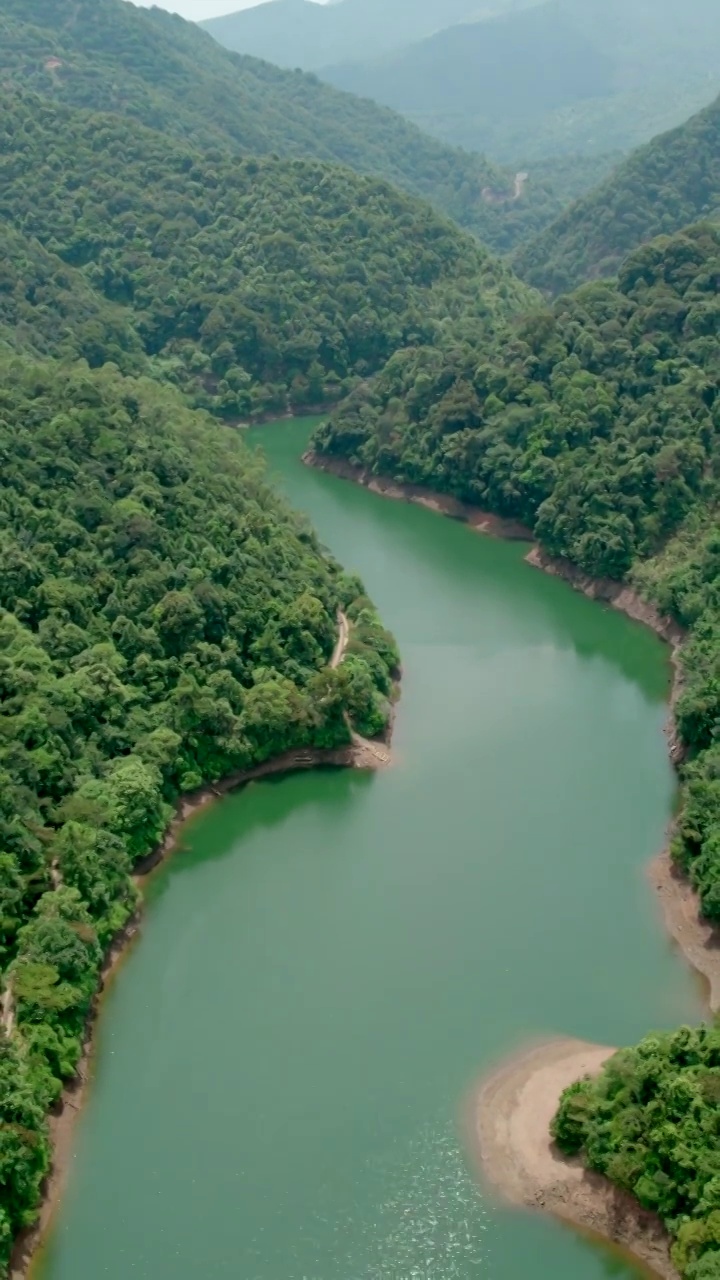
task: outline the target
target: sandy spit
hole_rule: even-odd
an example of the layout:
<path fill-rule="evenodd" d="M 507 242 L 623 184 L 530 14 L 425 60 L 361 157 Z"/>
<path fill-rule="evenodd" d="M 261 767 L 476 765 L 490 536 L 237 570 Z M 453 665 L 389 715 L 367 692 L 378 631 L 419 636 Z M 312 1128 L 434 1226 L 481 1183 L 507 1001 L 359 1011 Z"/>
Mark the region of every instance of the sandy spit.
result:
<path fill-rule="evenodd" d="M 64 1193 L 73 1158 L 75 1128 L 92 1080 L 95 1026 L 108 990 L 140 929 L 141 908 L 115 939 L 108 953 L 102 973 L 101 985 L 88 1021 L 82 1054 L 75 1077 L 66 1087 L 56 1107 L 48 1118 L 53 1155 L 51 1169 L 45 1182 L 37 1222 L 18 1236 L 11 1258 L 9 1280 L 31 1280 L 42 1245 Z M 251 769 L 235 773 L 217 783 L 182 797 L 164 839 L 152 853 L 136 867 L 134 878 L 140 886 L 149 874 L 182 845 L 184 830 L 189 820 L 219 798 L 253 780 L 319 767 L 340 767 L 375 771 L 391 763 L 390 747 L 377 742 L 367 742 L 356 735 L 348 746 L 329 750 L 311 748 L 292 750 L 270 759 Z"/>
<path fill-rule="evenodd" d="M 679 1280 L 670 1258 L 670 1238 L 658 1217 L 641 1208 L 633 1197 L 613 1186 L 607 1179 L 584 1168 L 580 1160 L 564 1158 L 550 1139 L 550 1124 L 563 1090 L 576 1080 L 597 1074 L 615 1050 L 572 1039 L 558 1039 L 535 1045 L 505 1062 L 481 1083 L 472 1103 L 470 1142 L 485 1180 L 511 1204 L 547 1211 L 579 1227 L 583 1231 L 606 1239 L 626 1250 L 663 1280 Z"/>

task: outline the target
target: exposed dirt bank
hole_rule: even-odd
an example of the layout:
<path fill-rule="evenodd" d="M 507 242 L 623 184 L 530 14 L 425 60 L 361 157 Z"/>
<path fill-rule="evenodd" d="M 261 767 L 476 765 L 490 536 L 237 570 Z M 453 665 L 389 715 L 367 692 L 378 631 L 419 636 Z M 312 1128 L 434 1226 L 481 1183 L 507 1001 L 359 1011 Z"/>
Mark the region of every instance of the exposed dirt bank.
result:
<path fill-rule="evenodd" d="M 613 1186 L 608 1180 L 585 1169 L 580 1161 L 565 1159 L 550 1140 L 550 1124 L 563 1090 L 578 1078 L 596 1074 L 615 1050 L 564 1038 L 534 1046 L 506 1062 L 482 1082 L 471 1106 L 470 1142 L 485 1177 L 510 1203 L 548 1211 L 588 1232 L 607 1239 L 627 1250 L 664 1280 L 679 1280 L 670 1258 L 670 1237 L 656 1216 L 642 1209 L 634 1198 Z"/>
<path fill-rule="evenodd" d="M 476 531 L 513 540 L 532 541 L 532 532 L 517 521 L 507 520 L 460 501 L 449 495 L 436 492 L 423 487 L 409 484 L 401 484 L 387 478 L 376 476 L 371 472 L 355 466 L 345 460 L 309 452 L 302 456 L 307 465 L 357 483 L 382 496 L 419 505 L 467 524 Z"/>
<path fill-rule="evenodd" d="M 671 858 L 670 852 L 666 849 L 649 863 L 647 871 L 650 883 L 657 896 L 667 930 L 686 960 L 702 977 L 707 990 L 707 1003 L 712 1014 L 720 1012 L 720 935 L 717 929 L 701 917 L 699 896 Z"/>

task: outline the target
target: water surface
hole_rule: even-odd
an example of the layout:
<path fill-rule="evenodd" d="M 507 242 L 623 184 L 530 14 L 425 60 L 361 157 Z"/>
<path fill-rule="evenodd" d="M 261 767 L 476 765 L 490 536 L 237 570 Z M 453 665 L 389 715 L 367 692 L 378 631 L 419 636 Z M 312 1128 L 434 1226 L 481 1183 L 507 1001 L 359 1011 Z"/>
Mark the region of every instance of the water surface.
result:
<path fill-rule="evenodd" d="M 391 502 L 299 464 L 309 424 L 285 422 L 254 431 L 291 500 L 309 513 L 327 546 L 350 568 L 359 571 L 402 647 L 404 678 L 392 769 L 376 776 L 323 771 L 251 785 L 193 821 L 184 848 L 152 881 L 142 935 L 109 995 L 99 1037 L 96 1086 L 81 1121 L 71 1185 L 40 1272 L 44 1280 L 465 1280 L 596 1280 L 608 1274 L 632 1275 L 626 1265 L 550 1220 L 495 1208 L 474 1186 L 458 1138 L 458 1119 L 467 1090 L 483 1068 L 536 1034 L 558 1032 L 617 1045 L 698 1015 L 694 983 L 666 940 L 644 881 L 644 863 L 660 847 L 674 794 L 662 736 L 668 680 L 667 653 L 653 635 L 523 564 L 523 547 L 492 541 L 420 508 Z"/>

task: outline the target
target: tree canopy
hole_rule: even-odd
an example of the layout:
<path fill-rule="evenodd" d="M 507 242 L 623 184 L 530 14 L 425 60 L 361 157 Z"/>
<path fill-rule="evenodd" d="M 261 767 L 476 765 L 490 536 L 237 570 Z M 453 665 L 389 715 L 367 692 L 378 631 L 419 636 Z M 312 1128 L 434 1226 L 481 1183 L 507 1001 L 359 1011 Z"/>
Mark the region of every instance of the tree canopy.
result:
<path fill-rule="evenodd" d="M 674 1237 L 673 1260 L 686 1280 L 716 1280 L 720 1273 L 720 1029 L 703 1027 L 648 1036 L 636 1047 L 624 1050 L 610 1059 L 597 1079 L 578 1082 L 565 1091 L 552 1133 L 563 1152 L 572 1156 L 581 1151 L 588 1165 L 637 1197 L 644 1207 L 658 1213 Z"/>
<path fill-rule="evenodd" d="M 381 177 L 429 201 L 495 249 L 504 252 L 551 221 L 569 200 L 562 185 L 544 181 L 541 165 L 534 168 L 520 198 L 514 199 L 514 174 L 489 162 L 484 156 L 462 151 L 427 135 L 392 110 L 342 92 L 312 76 L 227 51 L 196 26 L 158 8 L 140 8 L 120 0 L 3 0 L 0 16 L 0 68 L 4 85 L 36 92 L 54 103 L 121 115 L 203 150 L 217 148 L 242 155 L 313 159 L 347 166 L 359 172 Z"/>
<path fill-rule="evenodd" d="M 430 337 L 435 319 L 453 310 L 476 308 L 489 324 L 532 296 L 509 271 L 490 259 L 484 249 L 424 205 L 381 181 L 311 161 L 237 158 L 220 150 L 201 153 L 129 121 L 50 104 L 32 94 L 0 90 L 3 187 L 0 208 L 6 221 L 81 274 L 84 296 L 89 285 L 105 309 L 112 303 L 116 323 L 102 333 L 99 325 L 82 326 L 78 350 L 94 367 L 109 359 L 125 370 L 135 367 L 138 344 L 157 376 L 174 383 L 198 406 L 237 420 L 267 411 L 335 400 L 351 378 L 374 372 L 399 345 Z"/>

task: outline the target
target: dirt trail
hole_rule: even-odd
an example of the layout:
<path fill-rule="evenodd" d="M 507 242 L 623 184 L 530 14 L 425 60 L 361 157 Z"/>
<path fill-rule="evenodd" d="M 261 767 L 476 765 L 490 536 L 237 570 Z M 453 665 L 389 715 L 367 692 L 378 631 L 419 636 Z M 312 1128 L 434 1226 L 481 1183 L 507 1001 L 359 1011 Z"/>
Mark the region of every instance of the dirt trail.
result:
<path fill-rule="evenodd" d="M 333 653 L 330 664 L 331 669 L 336 669 L 340 664 L 345 656 L 349 639 L 349 623 L 345 614 L 340 610 L 338 610 L 337 618 L 339 630 L 338 637 Z"/>
<path fill-rule="evenodd" d="M 346 713 L 345 719 L 351 735 L 352 745 L 360 754 L 360 759 L 367 761 L 368 757 L 383 765 L 388 765 L 391 761 L 391 754 L 389 750 L 376 742 L 371 741 L 361 736 L 354 730 Z M 343 611 L 338 610 L 337 618 L 338 622 L 338 639 L 330 663 L 331 669 L 337 669 L 345 657 L 350 636 L 350 624 Z"/>
<path fill-rule="evenodd" d="M 12 1035 L 14 1029 L 15 1019 L 15 1013 L 11 982 L 8 982 L 2 1001 L 0 1008 L 0 1025 L 3 1027 L 8 1038 Z"/>
<path fill-rule="evenodd" d="M 513 201 L 516 201 L 521 198 L 524 192 L 525 185 L 530 175 L 526 172 L 519 172 L 515 175 Z"/>

